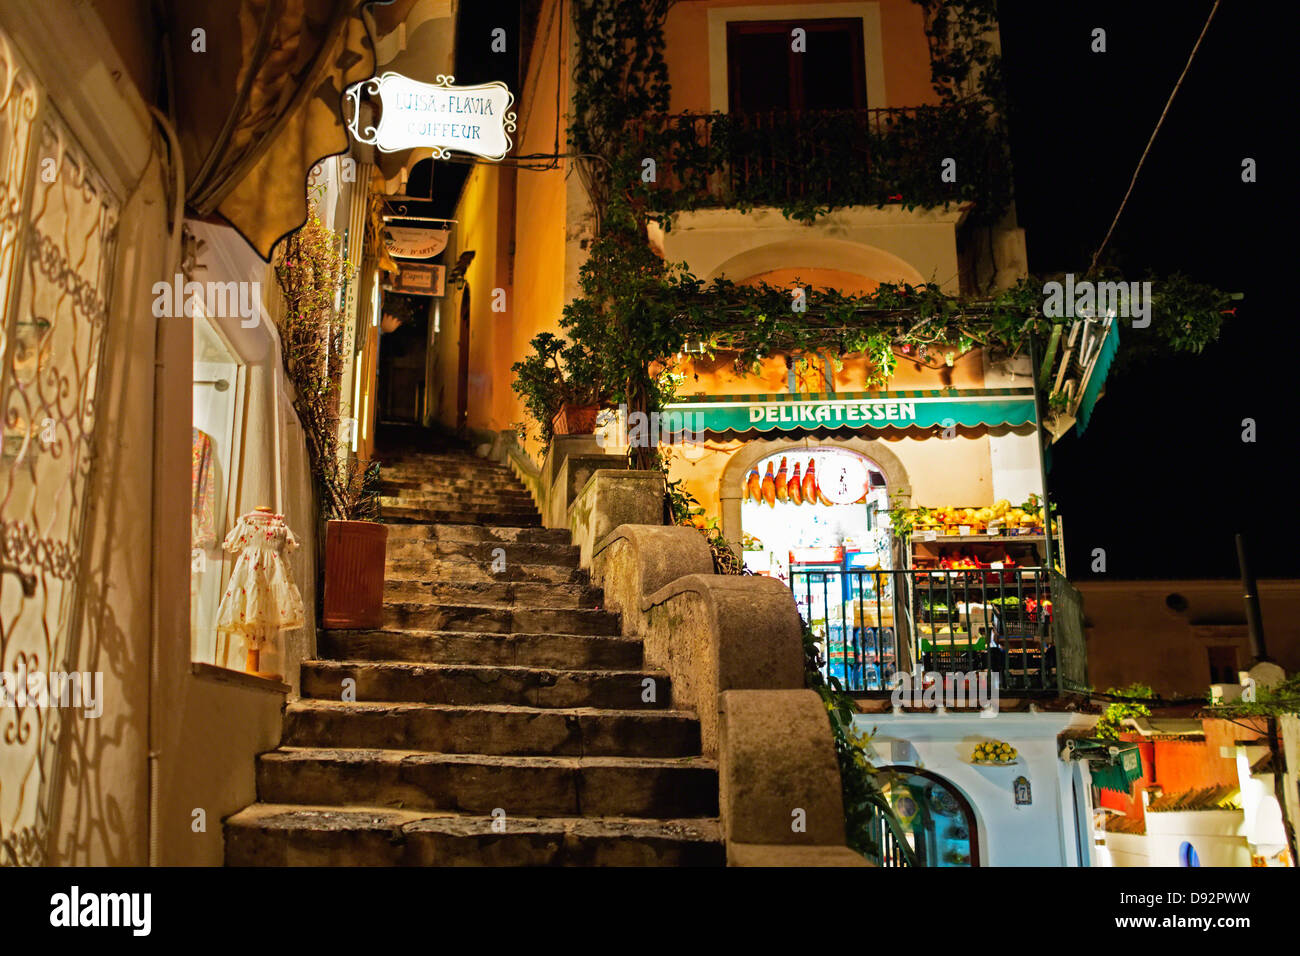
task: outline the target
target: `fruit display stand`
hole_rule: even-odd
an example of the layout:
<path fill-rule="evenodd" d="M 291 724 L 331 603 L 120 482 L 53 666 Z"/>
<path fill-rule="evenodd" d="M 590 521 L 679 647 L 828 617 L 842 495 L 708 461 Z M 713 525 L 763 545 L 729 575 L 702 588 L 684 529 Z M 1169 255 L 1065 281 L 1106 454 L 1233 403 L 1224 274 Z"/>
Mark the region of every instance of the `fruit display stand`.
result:
<path fill-rule="evenodd" d="M 1027 675 L 1043 665 L 1042 625 L 1050 614 L 1050 596 L 1041 592 L 1046 546 L 1041 509 L 1033 498 L 1017 509 L 1004 500 L 985 508 L 920 508 L 904 514 L 911 534 L 900 556 L 913 574 L 909 576 L 910 593 L 905 603 L 923 668 L 945 672 L 993 667 L 1002 671 L 1012 663 L 1017 674 Z"/>

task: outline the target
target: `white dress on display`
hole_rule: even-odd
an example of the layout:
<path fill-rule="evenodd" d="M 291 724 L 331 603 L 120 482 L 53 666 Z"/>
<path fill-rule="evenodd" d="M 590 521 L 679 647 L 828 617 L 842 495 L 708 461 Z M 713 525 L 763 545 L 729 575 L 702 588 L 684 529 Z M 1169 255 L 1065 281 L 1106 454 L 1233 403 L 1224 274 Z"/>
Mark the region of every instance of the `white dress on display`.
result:
<path fill-rule="evenodd" d="M 224 550 L 239 553 L 217 615 L 217 631 L 242 634 L 248 642 L 249 648 L 258 648 L 281 631 L 302 627 L 305 622 L 304 605 L 299 591 L 289 575 L 284 556 L 299 548 L 298 542 L 281 515 L 264 512 L 251 512 L 242 516 L 223 541 Z"/>

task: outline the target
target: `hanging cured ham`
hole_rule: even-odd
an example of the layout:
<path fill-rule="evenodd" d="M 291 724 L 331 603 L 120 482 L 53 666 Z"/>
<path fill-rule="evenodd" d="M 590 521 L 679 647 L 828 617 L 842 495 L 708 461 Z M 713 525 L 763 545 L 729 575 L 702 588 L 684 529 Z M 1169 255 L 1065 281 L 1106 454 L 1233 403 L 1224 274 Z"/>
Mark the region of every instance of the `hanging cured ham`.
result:
<path fill-rule="evenodd" d="M 810 503 L 814 503 L 818 501 L 819 493 L 815 473 L 815 460 L 810 460 L 807 469 L 803 478 L 802 489 L 804 500 Z"/>
<path fill-rule="evenodd" d="M 774 479 L 776 500 L 784 502 L 788 500 L 787 477 L 787 460 L 784 456 L 781 460 L 779 468 Z"/>
<path fill-rule="evenodd" d="M 774 507 L 776 498 L 775 484 L 775 480 L 773 472 L 773 464 L 769 462 L 761 484 L 762 500 L 766 502 L 770 506 Z"/>
<path fill-rule="evenodd" d="M 747 477 L 745 499 L 753 501 L 757 503 L 761 501 L 761 477 L 759 472 L 756 467 L 752 467 Z"/>
<path fill-rule="evenodd" d="M 796 505 L 800 505 L 804 502 L 802 490 L 800 471 L 800 466 L 797 462 L 794 466 L 792 474 L 788 482 L 788 490 L 789 500 Z"/>

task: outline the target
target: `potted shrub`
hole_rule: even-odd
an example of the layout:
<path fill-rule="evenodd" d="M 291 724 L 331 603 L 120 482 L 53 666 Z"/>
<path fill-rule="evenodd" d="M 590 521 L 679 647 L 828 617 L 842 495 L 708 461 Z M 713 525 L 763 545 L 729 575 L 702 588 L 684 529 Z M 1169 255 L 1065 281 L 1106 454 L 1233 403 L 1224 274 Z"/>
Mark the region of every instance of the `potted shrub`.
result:
<path fill-rule="evenodd" d="M 284 240 L 274 270 L 285 300 L 283 314 L 277 317 L 284 369 L 294 391 L 293 406 L 302 424 L 324 532 L 324 580 L 321 604 L 323 626 L 341 628 L 377 627 L 381 624 L 386 550 L 387 527 L 379 522 L 378 481 L 379 464 L 375 461 L 360 462 L 339 446 L 339 404 L 343 366 L 343 316 L 335 304 L 347 298 L 339 294 L 347 271 L 339 237 L 320 222 L 314 202 L 310 202 L 306 223 Z"/>
<path fill-rule="evenodd" d="M 322 608 L 322 625 L 327 628 L 376 628 L 382 625 L 388 527 L 379 522 L 379 461 L 337 460 L 336 481 L 340 493 L 338 515 L 326 521 L 325 544 L 325 568 Z"/>
<path fill-rule="evenodd" d="M 541 333 L 532 339 L 533 353 L 511 367 L 515 377 L 512 387 L 525 401 L 529 414 L 540 426 L 542 443 L 549 443 L 553 435 L 581 435 L 594 433 L 598 411 L 607 404 L 608 392 L 604 385 L 602 364 L 589 348 L 574 342 L 567 342 L 551 333 Z"/>

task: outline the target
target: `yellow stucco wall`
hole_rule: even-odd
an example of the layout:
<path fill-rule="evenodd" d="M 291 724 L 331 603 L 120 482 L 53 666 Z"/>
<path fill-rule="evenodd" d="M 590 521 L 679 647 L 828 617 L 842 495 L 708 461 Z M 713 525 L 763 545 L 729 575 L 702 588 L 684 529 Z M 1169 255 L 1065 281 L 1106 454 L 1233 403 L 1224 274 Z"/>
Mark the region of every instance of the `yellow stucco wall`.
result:
<path fill-rule="evenodd" d="M 511 388 L 511 365 L 528 353 L 530 340 L 541 331 L 558 331 L 564 300 L 567 162 L 558 160 L 553 169 L 514 168 L 488 163 L 477 163 L 465 185 L 454 217 L 458 220 L 444 260 L 451 265 L 464 250 L 474 249 L 475 257 L 466 274 L 471 291 L 470 352 L 467 425 L 475 429 L 501 431 L 526 418 L 521 401 Z M 555 154 L 558 129 L 560 154 L 566 149 L 565 119 L 557 115 L 557 87 L 560 83 L 560 104 L 567 102 L 567 11 L 554 10 L 560 0 L 546 3 L 539 15 L 539 35 L 530 55 L 528 74 L 517 107 L 516 155 Z M 438 422 L 455 426 L 461 290 L 449 289 L 441 307 L 441 330 L 436 342 L 435 389 Z M 528 449 L 535 459 L 541 456 L 536 443 Z M 493 302 L 504 303 L 504 311 L 493 311 Z M 504 300 L 493 295 L 496 289 L 504 290 Z"/>

